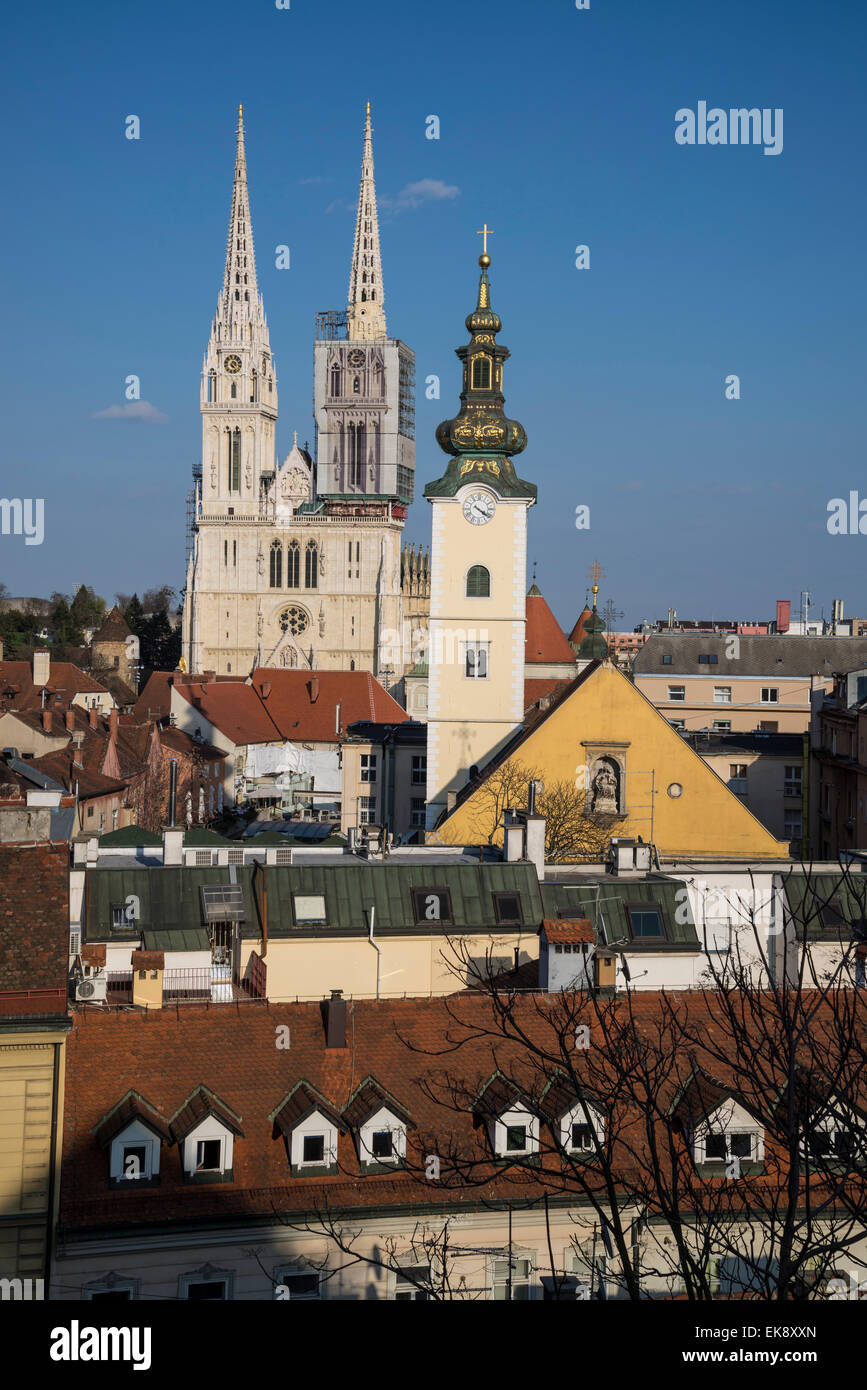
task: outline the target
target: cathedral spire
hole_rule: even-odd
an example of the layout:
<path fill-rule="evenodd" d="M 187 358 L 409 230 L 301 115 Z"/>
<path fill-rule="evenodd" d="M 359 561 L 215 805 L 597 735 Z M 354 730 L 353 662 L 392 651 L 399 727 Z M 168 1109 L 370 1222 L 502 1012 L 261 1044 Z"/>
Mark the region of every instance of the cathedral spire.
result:
<path fill-rule="evenodd" d="M 374 340 L 387 338 L 375 186 L 370 105 L 368 101 L 366 109 L 362 169 L 348 301 L 348 339 L 353 340 Z"/>
<path fill-rule="evenodd" d="M 243 331 L 249 323 L 264 330 L 265 324 L 264 310 L 257 284 L 248 188 L 243 117 L 243 106 L 239 106 L 233 192 L 229 224 L 224 280 L 219 302 L 217 318 L 222 323 L 224 338 L 231 339 L 249 336 Z"/>

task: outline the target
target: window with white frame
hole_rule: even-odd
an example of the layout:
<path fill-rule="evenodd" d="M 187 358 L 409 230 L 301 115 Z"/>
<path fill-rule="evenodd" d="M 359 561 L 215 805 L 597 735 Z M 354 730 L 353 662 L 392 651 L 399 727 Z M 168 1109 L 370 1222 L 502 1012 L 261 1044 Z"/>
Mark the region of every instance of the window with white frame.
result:
<path fill-rule="evenodd" d="M 466 642 L 464 646 L 464 676 L 468 679 L 489 679 L 490 642 Z"/>
<path fill-rule="evenodd" d="M 290 1162 L 293 1167 L 304 1170 L 313 1170 L 333 1167 L 337 1162 L 338 1131 L 334 1123 L 316 1109 L 297 1123 L 291 1132 L 290 1149 Z"/>
<path fill-rule="evenodd" d="M 391 1164 L 398 1165 L 406 1156 L 406 1125 L 386 1107 L 382 1107 L 360 1127 L 359 1134 L 360 1157 L 362 1162 L 368 1165 Z"/>
<path fill-rule="evenodd" d="M 179 1300 L 184 1301 L 229 1301 L 232 1295 L 232 1275 L 227 1272 L 203 1270 L 192 1273 L 181 1275 L 179 1279 Z"/>
<path fill-rule="evenodd" d="M 234 1135 L 215 1115 L 209 1115 L 199 1122 L 183 1141 L 182 1167 L 186 1177 L 211 1177 L 232 1173 Z"/>
<path fill-rule="evenodd" d="M 425 823 L 425 802 L 424 798 L 412 798 L 410 805 L 410 824 L 412 828 L 424 827 Z"/>
<path fill-rule="evenodd" d="M 784 838 L 788 840 L 797 840 L 801 838 L 803 833 L 803 816 L 801 810 L 786 810 L 784 813 Z"/>
<path fill-rule="evenodd" d="M 806 1138 L 805 1150 L 813 1162 L 814 1166 L 848 1164 L 858 1161 L 863 1163 L 865 1159 L 865 1122 L 853 1111 L 837 1102 L 831 1101 L 824 1110 L 811 1117 Z"/>
<path fill-rule="evenodd" d="M 158 1176 L 160 1167 L 160 1138 L 155 1132 L 139 1120 L 133 1120 L 112 1139 L 110 1154 L 110 1179 L 119 1183 L 147 1182 Z"/>
<path fill-rule="evenodd" d="M 400 1266 L 399 1271 L 395 1271 L 393 1301 L 429 1301 L 430 1295 L 431 1268 L 429 1264 L 407 1263 Z"/>
<path fill-rule="evenodd" d="M 744 764 L 731 764 L 729 768 L 729 785 L 731 790 L 738 794 L 743 794 L 747 792 L 747 785 L 748 765 Z"/>
<path fill-rule="evenodd" d="M 802 795 L 803 785 L 803 768 L 799 765 L 784 765 L 784 795 L 798 796 Z"/>
<path fill-rule="evenodd" d="M 495 1155 L 502 1159 L 516 1159 L 537 1153 L 539 1149 L 539 1118 L 518 1102 L 489 1122 L 489 1135 Z"/>
<path fill-rule="evenodd" d="M 775 704 L 779 702 L 779 690 L 775 687 L 763 687 L 761 690 L 761 702 L 766 703 Z"/>
<path fill-rule="evenodd" d="M 411 781 L 413 785 L 424 785 L 426 782 L 427 770 L 427 760 L 426 755 L 412 755 L 411 762 Z"/>
<path fill-rule="evenodd" d="M 731 704 L 732 691 L 731 687 L 725 686 L 714 686 L 714 703 L 719 704 Z"/>
<path fill-rule="evenodd" d="M 593 1155 L 597 1152 L 597 1144 L 603 1145 L 605 1132 L 604 1117 L 600 1111 L 586 1102 L 579 1100 L 566 1112 L 560 1118 L 559 1125 L 561 1146 L 569 1154 L 578 1157 Z"/>
<path fill-rule="evenodd" d="M 731 720 L 714 720 L 712 725 L 713 731 L 720 732 L 731 732 Z"/>
<path fill-rule="evenodd" d="M 140 1282 L 112 1275 L 101 1281 L 91 1283 L 81 1288 L 79 1296 L 81 1301 L 107 1302 L 132 1301 L 136 1299 Z"/>
<path fill-rule="evenodd" d="M 359 825 L 376 824 L 377 797 L 364 796 L 358 797 L 358 821 Z"/>
<path fill-rule="evenodd" d="M 319 1301 L 321 1297 L 321 1279 L 319 1271 L 292 1265 L 277 1270 L 274 1275 L 275 1281 L 274 1297 L 276 1301 Z"/>
<path fill-rule="evenodd" d="M 764 1158 L 764 1133 L 762 1128 L 740 1104 L 729 1098 L 708 1115 L 696 1129 L 694 1140 L 694 1156 L 696 1164 L 729 1165 L 734 1159 L 739 1163 L 760 1163 Z"/>
<path fill-rule="evenodd" d="M 377 754 L 361 754 L 361 762 L 360 781 L 367 783 L 375 782 L 377 779 Z"/>
<path fill-rule="evenodd" d="M 669 702 L 685 702 L 686 694 L 684 685 L 668 685 L 668 698 Z"/>
<path fill-rule="evenodd" d="M 531 1256 L 505 1255 L 493 1258 L 491 1271 L 492 1297 L 494 1301 L 530 1301 L 532 1297 L 532 1287 L 533 1265 Z"/>

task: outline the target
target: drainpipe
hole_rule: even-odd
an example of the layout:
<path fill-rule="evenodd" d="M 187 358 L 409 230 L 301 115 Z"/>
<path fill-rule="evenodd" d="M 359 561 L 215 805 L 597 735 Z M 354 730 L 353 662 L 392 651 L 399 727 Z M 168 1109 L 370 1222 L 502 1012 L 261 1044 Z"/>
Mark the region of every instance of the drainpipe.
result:
<path fill-rule="evenodd" d="M 375 907 L 371 905 L 369 916 L 369 940 L 371 944 L 377 952 L 376 998 L 379 1000 L 380 994 L 381 949 L 374 939 Z"/>

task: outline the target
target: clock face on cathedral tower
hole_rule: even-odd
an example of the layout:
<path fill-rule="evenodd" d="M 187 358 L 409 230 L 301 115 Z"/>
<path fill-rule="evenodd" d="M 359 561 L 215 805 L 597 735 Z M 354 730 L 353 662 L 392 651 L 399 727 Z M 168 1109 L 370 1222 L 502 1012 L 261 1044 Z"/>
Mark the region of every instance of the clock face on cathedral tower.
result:
<path fill-rule="evenodd" d="M 240 371 L 242 365 L 241 360 L 237 355 L 233 354 L 225 358 L 225 369 L 230 373 L 234 374 Z"/>

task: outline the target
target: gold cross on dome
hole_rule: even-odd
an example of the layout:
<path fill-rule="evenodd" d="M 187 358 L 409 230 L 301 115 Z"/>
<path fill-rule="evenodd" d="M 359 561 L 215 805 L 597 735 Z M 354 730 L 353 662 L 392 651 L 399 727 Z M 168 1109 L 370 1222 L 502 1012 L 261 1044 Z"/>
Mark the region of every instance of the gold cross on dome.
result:
<path fill-rule="evenodd" d="M 482 229 L 478 230 L 476 234 L 483 236 L 483 254 L 487 255 L 487 236 L 494 234 L 493 231 L 487 228 L 487 224 L 485 223 Z"/>
<path fill-rule="evenodd" d="M 605 571 L 596 560 L 587 570 L 587 575 L 591 580 L 592 584 L 598 588 L 598 583 L 600 578 L 604 577 Z"/>

